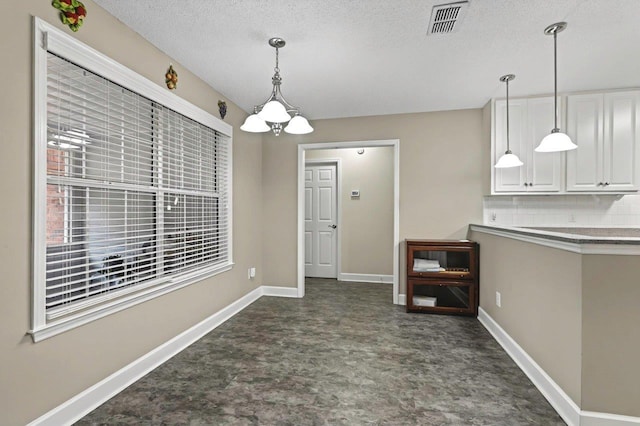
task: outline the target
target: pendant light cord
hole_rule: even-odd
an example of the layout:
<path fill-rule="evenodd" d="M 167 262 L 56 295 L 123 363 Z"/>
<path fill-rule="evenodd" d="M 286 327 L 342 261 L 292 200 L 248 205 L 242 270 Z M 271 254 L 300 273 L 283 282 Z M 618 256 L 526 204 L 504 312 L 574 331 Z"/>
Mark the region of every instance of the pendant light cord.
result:
<path fill-rule="evenodd" d="M 558 125 L 557 121 L 558 117 L 557 96 L 557 31 L 554 31 L 553 35 L 554 41 L 554 129 L 557 133 L 558 129 Z"/>
<path fill-rule="evenodd" d="M 506 82 L 506 116 L 507 124 L 506 122 L 507 136 L 507 152 L 510 152 L 509 127 L 509 79 L 507 78 L 505 82 Z"/>

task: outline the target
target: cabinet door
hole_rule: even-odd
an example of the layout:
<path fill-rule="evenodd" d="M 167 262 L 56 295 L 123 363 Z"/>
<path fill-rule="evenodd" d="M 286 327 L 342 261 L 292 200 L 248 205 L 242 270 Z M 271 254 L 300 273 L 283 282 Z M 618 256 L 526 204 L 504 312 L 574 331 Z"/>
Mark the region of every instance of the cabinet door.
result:
<path fill-rule="evenodd" d="M 409 279 L 407 283 L 407 312 L 424 312 L 435 313 L 477 315 L 477 305 L 476 301 L 477 293 L 477 289 L 472 281 L 454 280 L 420 279 Z M 422 299 L 423 303 L 419 300 Z"/>
<path fill-rule="evenodd" d="M 604 190 L 617 191 L 633 191 L 638 190 L 638 150 L 637 146 L 639 123 L 638 107 L 640 103 L 640 91 L 611 93 L 604 95 L 604 134 L 603 157 L 603 168 Z"/>
<path fill-rule="evenodd" d="M 527 150 L 528 156 L 523 160 L 527 169 L 527 187 L 528 191 L 542 192 L 551 192 L 560 191 L 562 180 L 562 153 L 538 153 L 534 151 L 535 148 L 545 136 L 549 134 L 554 125 L 554 100 L 552 95 L 551 97 L 535 98 L 528 99 L 527 104 L 528 143 Z"/>
<path fill-rule="evenodd" d="M 407 245 L 407 277 L 424 277 L 448 279 L 464 279 L 471 280 L 476 278 L 477 267 L 475 253 L 472 247 L 437 245 Z"/>
<path fill-rule="evenodd" d="M 506 101 L 500 100 L 495 102 L 494 125 L 494 155 L 492 166 L 494 177 L 494 188 L 495 192 L 522 192 L 526 190 L 524 183 L 526 182 L 526 166 L 502 169 L 497 169 L 493 167 L 507 149 L 506 124 Z M 527 131 L 526 127 L 527 119 L 526 99 L 522 99 L 510 100 L 509 104 L 510 146 L 511 151 L 519 157 L 525 163 L 527 148 Z"/>
<path fill-rule="evenodd" d="M 586 94 L 582 95 L 571 95 L 567 97 L 567 133 L 578 148 L 567 152 L 567 191 L 600 191 L 603 186 L 602 156 L 603 142 L 603 110 L 604 98 L 602 94 Z"/>

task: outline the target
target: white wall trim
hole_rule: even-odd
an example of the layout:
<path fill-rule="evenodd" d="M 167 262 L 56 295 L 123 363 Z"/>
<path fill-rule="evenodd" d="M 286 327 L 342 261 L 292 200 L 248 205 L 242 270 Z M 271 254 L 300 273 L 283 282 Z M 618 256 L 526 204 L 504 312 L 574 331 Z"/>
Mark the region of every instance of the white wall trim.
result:
<path fill-rule="evenodd" d="M 271 296 L 280 297 L 297 298 L 298 294 L 297 288 L 293 287 L 288 287 L 266 286 L 262 286 L 262 296 Z"/>
<path fill-rule="evenodd" d="M 393 275 L 371 274 L 342 273 L 338 273 L 338 281 L 355 282 L 382 283 L 393 284 Z"/>
<path fill-rule="evenodd" d="M 636 417 L 613 414 L 587 411 L 581 411 L 581 421 L 580 426 L 625 426 L 640 425 L 640 417 Z"/>
<path fill-rule="evenodd" d="M 406 307 L 406 294 L 399 294 L 398 297 L 398 305 L 405 305 Z"/>
<path fill-rule="evenodd" d="M 524 350 L 501 326 L 480 307 L 478 311 L 478 320 L 489 332 L 515 362 L 518 366 L 529 378 L 547 400 L 569 426 L 580 426 L 580 408 Z"/>
<path fill-rule="evenodd" d="M 329 149 L 390 146 L 394 147 L 394 216 L 393 231 L 394 235 L 393 242 L 393 303 L 398 305 L 399 289 L 399 249 L 400 245 L 399 228 L 400 213 L 399 206 L 399 202 L 400 198 L 399 189 L 400 172 L 399 167 L 400 162 L 399 158 L 400 154 L 399 145 L 400 141 L 396 139 L 390 140 L 375 140 L 340 142 L 334 142 L 303 144 L 298 144 L 298 218 L 297 223 L 298 227 L 297 274 L 297 278 L 298 297 L 304 297 L 305 291 L 305 274 L 304 219 L 304 183 L 305 151 L 312 149 Z"/>
<path fill-rule="evenodd" d="M 33 236 L 32 252 L 31 307 L 31 328 L 27 333 L 37 342 L 113 313 L 193 283 L 200 279 L 230 270 L 233 265 L 233 197 L 233 153 L 232 126 L 211 114 L 85 44 L 53 25 L 33 15 L 33 60 L 34 64 L 33 83 L 33 141 L 34 161 L 32 220 Z M 179 274 L 168 279 L 164 277 L 149 281 L 144 285 L 132 287 L 128 290 L 123 289 L 116 294 L 86 303 L 79 303 L 55 316 L 45 308 L 45 295 L 46 267 L 45 215 L 39 214 L 46 204 L 46 183 L 47 111 L 47 52 L 56 54 L 111 81 L 142 95 L 221 133 L 229 138 L 227 175 L 228 187 L 227 226 L 226 236 L 228 259 L 225 264 L 201 270 L 193 274 Z"/>
<path fill-rule="evenodd" d="M 614 414 L 583 411 L 562 389 L 517 343 L 499 324 L 480 307 L 478 311 L 478 320 L 490 333 L 516 363 L 520 369 L 524 372 L 562 418 L 570 426 L 628 426 L 640 424 L 640 417 L 633 417 Z"/>
<path fill-rule="evenodd" d="M 234 316 L 262 296 L 297 297 L 297 288 L 263 286 L 255 289 L 239 299 L 197 324 L 161 345 L 99 382 L 31 422 L 28 426 L 48 426 L 71 425 L 145 375 L 165 362 Z"/>

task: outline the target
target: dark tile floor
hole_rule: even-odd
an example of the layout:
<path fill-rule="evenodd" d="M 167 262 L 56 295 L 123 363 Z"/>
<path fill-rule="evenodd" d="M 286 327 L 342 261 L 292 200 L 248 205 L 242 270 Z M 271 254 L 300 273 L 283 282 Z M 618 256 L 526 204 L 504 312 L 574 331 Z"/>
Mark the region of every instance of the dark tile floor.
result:
<path fill-rule="evenodd" d="M 403 307 L 392 305 L 392 287 L 387 284 L 345 283 L 332 280 L 309 279 L 304 299 L 263 297 L 221 326 L 104 404 L 77 423 L 81 425 L 108 424 L 271 425 L 561 425 L 565 424 L 538 391 L 475 318 L 404 313 Z"/>

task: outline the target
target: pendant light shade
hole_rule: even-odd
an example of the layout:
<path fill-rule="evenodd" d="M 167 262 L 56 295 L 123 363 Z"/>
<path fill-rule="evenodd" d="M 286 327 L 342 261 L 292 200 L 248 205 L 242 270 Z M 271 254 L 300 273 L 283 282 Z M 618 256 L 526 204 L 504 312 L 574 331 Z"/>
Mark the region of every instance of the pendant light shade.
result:
<path fill-rule="evenodd" d="M 508 74 L 500 77 L 500 81 L 506 83 L 506 131 L 507 149 L 504 154 L 500 157 L 494 168 L 505 168 L 518 167 L 523 165 L 523 162 L 519 159 L 517 155 L 513 154 L 510 149 L 509 132 L 509 81 L 514 80 L 516 76 L 513 74 Z"/>
<path fill-rule="evenodd" d="M 572 150 L 577 148 L 577 145 L 572 142 L 569 136 L 564 133 L 557 131 L 552 131 L 550 134 L 544 137 L 539 146 L 535 148 L 535 152 L 556 152 Z"/>
<path fill-rule="evenodd" d="M 258 114 L 253 114 L 248 116 L 242 126 L 240 127 L 243 131 L 255 133 L 267 132 L 271 129 L 262 118 L 259 117 Z"/>
<path fill-rule="evenodd" d="M 497 168 L 505 168 L 518 167 L 523 165 L 523 162 L 514 154 L 510 151 L 506 151 L 500 158 L 494 167 Z"/>
<path fill-rule="evenodd" d="M 287 133 L 292 134 L 307 134 L 313 132 L 313 127 L 309 123 L 307 119 L 299 115 L 296 115 L 290 120 L 288 126 L 283 130 Z"/>
<path fill-rule="evenodd" d="M 287 122 L 292 118 L 287 112 L 286 107 L 276 100 L 273 100 L 266 103 L 262 109 L 258 114 L 259 117 L 265 121 L 276 123 L 280 123 Z"/>
<path fill-rule="evenodd" d="M 564 133 L 560 132 L 557 121 L 558 117 L 557 98 L 557 34 L 565 29 L 568 23 L 564 22 L 560 22 L 548 26 L 543 32 L 547 35 L 553 35 L 554 41 L 554 127 L 549 135 L 546 136 L 535 149 L 536 152 L 558 152 L 571 150 L 577 148 L 577 145 L 572 142 L 569 136 Z"/>

